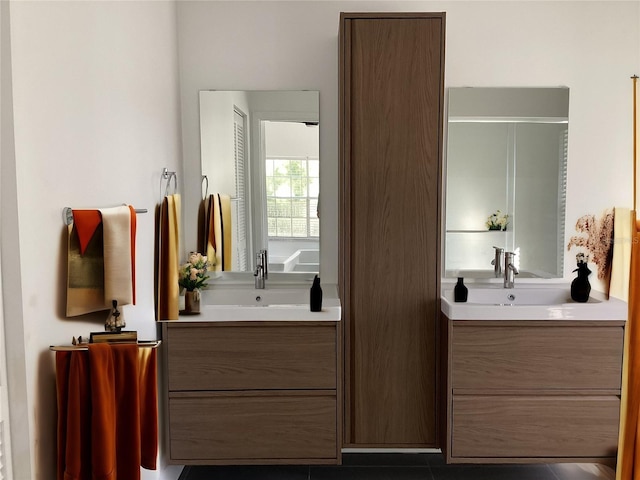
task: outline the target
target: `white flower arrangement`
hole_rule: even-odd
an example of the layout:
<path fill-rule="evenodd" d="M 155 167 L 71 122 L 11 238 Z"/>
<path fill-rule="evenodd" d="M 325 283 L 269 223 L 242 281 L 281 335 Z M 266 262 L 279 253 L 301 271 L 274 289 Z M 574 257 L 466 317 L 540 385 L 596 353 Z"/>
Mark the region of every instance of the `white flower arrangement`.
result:
<path fill-rule="evenodd" d="M 507 214 L 503 214 L 500 210 L 496 210 L 496 212 L 492 214 L 487 218 L 486 225 L 489 230 L 495 230 L 506 231 L 509 215 Z"/>
<path fill-rule="evenodd" d="M 206 280 L 210 278 L 206 273 L 207 273 L 208 262 L 207 257 L 195 252 L 190 252 L 189 261 L 181 266 L 179 272 L 179 285 L 189 291 L 193 291 L 207 286 Z"/>

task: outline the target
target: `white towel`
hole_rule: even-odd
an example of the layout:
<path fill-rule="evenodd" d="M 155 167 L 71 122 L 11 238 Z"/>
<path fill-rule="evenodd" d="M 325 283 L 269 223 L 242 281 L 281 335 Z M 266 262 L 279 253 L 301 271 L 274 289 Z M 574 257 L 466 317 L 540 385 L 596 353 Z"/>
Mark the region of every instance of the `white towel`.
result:
<path fill-rule="evenodd" d="M 102 217 L 104 245 L 104 280 L 105 302 L 109 307 L 112 300 L 116 300 L 119 305 L 133 304 L 131 239 L 131 212 L 128 206 L 100 209 Z"/>

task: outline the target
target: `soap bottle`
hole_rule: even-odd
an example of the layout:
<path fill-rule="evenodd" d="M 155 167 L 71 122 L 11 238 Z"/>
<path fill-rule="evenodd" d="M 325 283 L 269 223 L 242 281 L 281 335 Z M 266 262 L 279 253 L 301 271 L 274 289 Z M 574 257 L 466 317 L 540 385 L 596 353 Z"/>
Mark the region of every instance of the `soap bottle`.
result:
<path fill-rule="evenodd" d="M 454 302 L 466 302 L 468 297 L 468 288 L 464 285 L 463 281 L 463 277 L 458 277 L 457 283 L 454 289 Z"/>
<path fill-rule="evenodd" d="M 322 309 L 322 290 L 320 284 L 320 278 L 316 275 L 315 275 L 312 286 L 310 290 L 310 312 L 320 312 Z"/>
<path fill-rule="evenodd" d="M 591 286 L 588 277 L 592 272 L 587 265 L 588 257 L 585 261 L 585 254 L 579 254 L 576 256 L 577 262 L 577 267 L 573 272 L 578 272 L 577 277 L 571 282 L 571 297 L 574 301 L 583 303 L 588 301 L 591 289 Z"/>

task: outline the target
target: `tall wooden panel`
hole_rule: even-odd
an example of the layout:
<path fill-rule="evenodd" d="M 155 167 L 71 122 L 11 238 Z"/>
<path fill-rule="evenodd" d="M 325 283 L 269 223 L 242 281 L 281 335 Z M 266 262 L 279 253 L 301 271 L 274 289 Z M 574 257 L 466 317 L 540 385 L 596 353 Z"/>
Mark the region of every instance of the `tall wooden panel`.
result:
<path fill-rule="evenodd" d="M 343 14 L 341 18 L 341 76 L 341 294 L 344 306 L 345 354 L 345 446 L 383 446 L 412 447 L 437 445 L 436 418 L 436 330 L 439 311 L 440 267 L 440 228 L 445 14 L 441 13 L 393 14 L 369 14 Z"/>

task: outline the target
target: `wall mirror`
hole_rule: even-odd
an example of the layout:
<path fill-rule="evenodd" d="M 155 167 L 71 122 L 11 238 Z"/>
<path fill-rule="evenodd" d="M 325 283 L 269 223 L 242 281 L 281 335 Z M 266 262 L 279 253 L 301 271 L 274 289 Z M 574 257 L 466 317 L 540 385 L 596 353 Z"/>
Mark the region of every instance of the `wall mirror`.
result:
<path fill-rule="evenodd" d="M 494 246 L 515 252 L 521 277 L 557 278 L 563 276 L 563 266 L 569 89 L 565 87 L 553 88 L 449 88 L 446 181 L 445 250 L 444 277 L 494 278 Z M 498 211 L 498 215 L 508 215 L 506 227 L 489 230 L 488 217 Z"/>
<path fill-rule="evenodd" d="M 254 271 L 256 253 L 263 249 L 268 251 L 269 274 L 283 272 L 300 276 L 319 272 L 320 261 L 319 242 L 319 171 L 320 167 L 319 144 L 319 91 L 220 91 L 208 90 L 200 92 L 200 133 L 203 200 L 212 194 L 224 194 L 230 197 L 231 262 L 223 270 L 234 272 Z"/>

